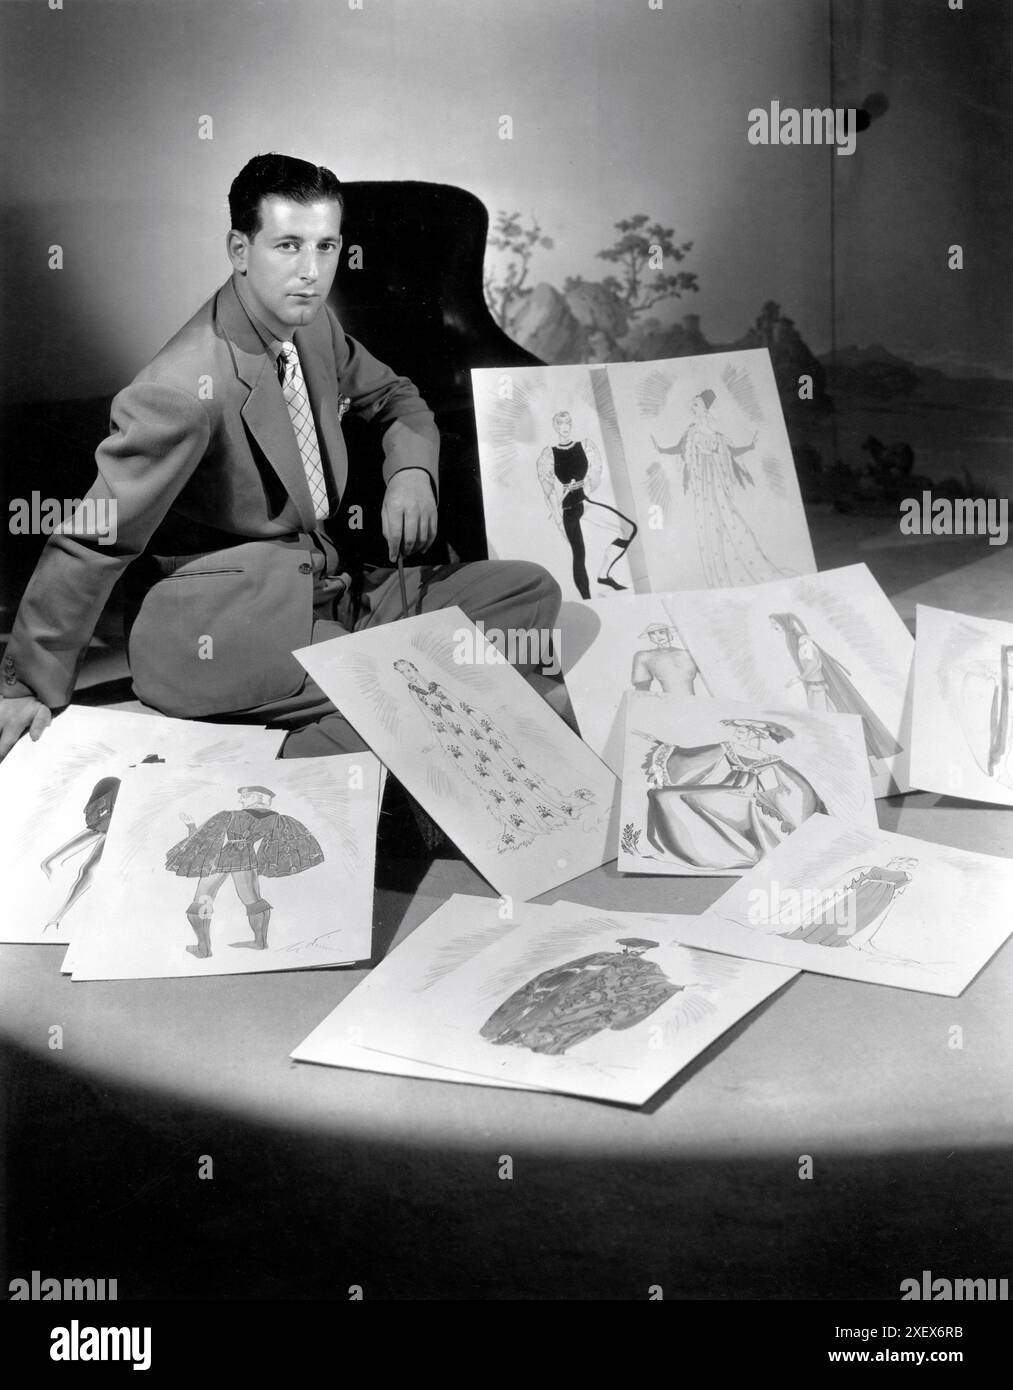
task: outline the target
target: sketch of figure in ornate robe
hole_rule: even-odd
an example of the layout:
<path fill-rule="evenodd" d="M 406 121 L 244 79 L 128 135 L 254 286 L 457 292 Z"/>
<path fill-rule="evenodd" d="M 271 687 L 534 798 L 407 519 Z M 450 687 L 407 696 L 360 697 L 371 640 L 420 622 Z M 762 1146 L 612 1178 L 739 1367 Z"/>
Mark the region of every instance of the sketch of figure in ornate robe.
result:
<path fill-rule="evenodd" d="M 85 828 L 48 855 L 41 862 L 40 867 L 48 879 L 52 879 L 54 868 L 59 867 L 84 850 L 89 850 L 61 906 L 53 914 L 42 930 L 58 929 L 62 920 L 92 885 L 96 868 L 101 859 L 107 833 L 121 782 L 121 778 L 110 776 L 101 779 L 95 784 L 83 809 Z M 165 761 L 156 754 L 151 754 L 142 759 L 145 764 Z"/>
<path fill-rule="evenodd" d="M 736 505 L 737 497 L 748 486 L 755 486 L 751 475 L 738 458 L 756 448 L 757 433 L 748 444 L 734 447 L 717 426 L 710 412 L 716 394 L 707 388 L 691 399 L 692 422 L 674 446 L 661 446 L 652 434 L 652 445 L 661 454 L 681 456 L 683 461 L 683 490 L 692 497 L 701 562 L 707 587 L 733 587 L 787 576 L 792 572 L 779 569 L 763 550 L 753 532 Z"/>
<path fill-rule="evenodd" d="M 588 525 L 608 535 L 597 569 L 597 583 L 614 590 L 624 590 L 627 586 L 611 578 L 613 568 L 624 555 L 638 531 L 637 523 L 608 504 L 591 499 L 587 494 L 596 491 L 601 484 L 602 464 L 597 446 L 589 438 L 579 441 L 572 438 L 572 419 L 568 411 L 559 411 L 552 421 L 559 442 L 542 450 L 536 465 L 538 477 L 551 515 L 571 548 L 573 582 L 583 600 L 591 597 L 583 527 Z"/>
<path fill-rule="evenodd" d="M 951 697 L 954 701 L 956 715 L 969 748 L 979 768 L 989 777 L 1009 788 L 1013 788 L 1013 645 L 1003 644 L 1000 648 L 998 661 L 979 660 L 958 668 L 959 688 Z"/>
<path fill-rule="evenodd" d="M 187 837 L 167 851 L 165 869 L 179 876 L 198 879 L 193 900 L 186 913 L 196 938 L 196 945 L 185 948 L 198 959 L 211 956 L 210 928 L 215 896 L 230 876 L 246 912 L 254 938 L 252 943 L 237 943 L 259 950 L 266 949 L 272 905 L 262 898 L 259 877 L 282 877 L 300 873 L 324 861 L 324 855 L 318 841 L 300 821 L 270 809 L 276 793 L 263 786 L 239 787 L 240 808 L 216 813 L 199 827 L 187 813 L 180 814 L 187 827 Z"/>
<path fill-rule="evenodd" d="M 438 682 L 425 680 L 411 661 L 397 660 L 393 667 L 406 679 L 411 697 L 422 712 L 459 776 L 464 776 L 479 792 L 489 812 L 502 829 L 497 847 L 500 853 L 531 843 L 535 837 L 579 822 L 594 802 L 591 791 L 581 787 L 567 794 L 560 791 L 527 762 L 493 720 L 469 702 L 455 699 Z"/>
<path fill-rule="evenodd" d="M 872 944 L 894 902 L 912 880 L 912 871 L 918 864 L 916 857 L 892 857 L 885 866 L 865 865 L 849 870 L 824 896 L 821 904 L 807 914 L 795 929 L 779 933 L 784 940 L 804 941 L 808 944 L 835 947 L 847 946 L 883 955 L 888 955 Z"/>
<path fill-rule="evenodd" d="M 867 751 L 870 758 L 889 758 L 901 752 L 901 747 L 856 688 L 846 667 L 814 641 L 797 615 L 790 612 L 769 614 L 772 627 L 784 635 L 789 652 L 799 674 L 786 683 L 786 688 L 801 682 L 805 693 L 808 708 L 813 711 L 859 714 L 862 718 Z"/>
<path fill-rule="evenodd" d="M 634 652 L 630 682 L 635 690 L 651 691 L 655 683 L 661 693 L 693 695 L 698 669 L 694 660 L 688 651 L 675 645 L 675 631 L 669 624 L 651 623 L 640 635 L 649 639 L 652 647 Z"/>
<path fill-rule="evenodd" d="M 655 941 L 639 938 L 618 939 L 621 952 L 599 951 L 544 971 L 516 990 L 497 1008 L 480 1030 L 482 1037 L 496 1044 L 523 1047 L 537 1053 L 558 1055 L 605 1030 L 624 1030 L 635 1026 L 686 987 L 672 983 L 655 962 L 641 959 L 644 952 L 658 945 Z"/>
<path fill-rule="evenodd" d="M 813 814 L 827 809 L 810 782 L 770 745 L 779 745 L 794 737 L 792 731 L 777 722 L 727 718 L 719 722 L 730 729 L 729 739 L 688 749 L 641 733 L 652 745 L 643 765 L 648 781 L 647 838 L 664 857 L 696 869 L 726 870 L 750 868 Z"/>

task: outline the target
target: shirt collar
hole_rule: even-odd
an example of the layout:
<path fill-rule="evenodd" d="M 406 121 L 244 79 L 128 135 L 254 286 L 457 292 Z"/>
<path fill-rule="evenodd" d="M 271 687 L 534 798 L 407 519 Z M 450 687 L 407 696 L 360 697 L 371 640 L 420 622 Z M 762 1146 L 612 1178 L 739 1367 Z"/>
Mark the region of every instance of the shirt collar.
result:
<path fill-rule="evenodd" d="M 272 360 L 277 370 L 280 354 L 285 340 L 279 339 L 252 311 L 246 302 L 241 280 L 236 280 L 236 296 L 244 312 Z"/>

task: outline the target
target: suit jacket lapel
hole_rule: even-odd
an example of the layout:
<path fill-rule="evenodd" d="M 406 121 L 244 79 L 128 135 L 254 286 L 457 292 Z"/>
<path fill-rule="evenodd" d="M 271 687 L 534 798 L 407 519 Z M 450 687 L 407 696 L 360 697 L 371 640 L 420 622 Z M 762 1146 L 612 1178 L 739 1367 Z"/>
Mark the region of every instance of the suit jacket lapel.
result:
<path fill-rule="evenodd" d="M 229 341 L 238 379 L 249 388 L 249 395 L 241 410 L 242 418 L 268 461 L 280 478 L 296 508 L 303 528 L 310 532 L 318 526 L 302 460 L 271 358 L 243 308 L 230 280 L 219 294 L 218 309 L 219 319 Z"/>

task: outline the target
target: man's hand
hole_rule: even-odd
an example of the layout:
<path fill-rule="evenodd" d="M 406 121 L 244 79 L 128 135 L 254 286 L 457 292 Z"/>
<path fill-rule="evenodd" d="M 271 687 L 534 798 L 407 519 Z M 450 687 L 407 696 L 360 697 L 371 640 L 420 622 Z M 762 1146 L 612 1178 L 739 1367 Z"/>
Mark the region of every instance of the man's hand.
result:
<path fill-rule="evenodd" d="M 33 696 L 0 699 L 0 761 L 4 758 L 26 730 L 33 741 L 37 741 L 51 721 L 51 711 Z"/>
<path fill-rule="evenodd" d="M 396 561 L 403 535 L 405 556 L 428 549 L 435 539 L 437 528 L 437 508 L 429 475 L 424 469 L 406 469 L 394 474 L 387 487 L 381 514 L 383 533 L 388 545 L 391 564 Z"/>

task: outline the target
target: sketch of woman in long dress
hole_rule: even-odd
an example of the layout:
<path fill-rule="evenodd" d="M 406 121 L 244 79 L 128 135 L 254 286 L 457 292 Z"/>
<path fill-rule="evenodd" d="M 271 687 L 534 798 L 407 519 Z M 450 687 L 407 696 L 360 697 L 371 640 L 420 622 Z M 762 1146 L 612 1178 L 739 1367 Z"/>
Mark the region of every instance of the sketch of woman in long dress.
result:
<path fill-rule="evenodd" d="M 458 772 L 478 790 L 490 814 L 502 828 L 496 849 L 503 853 L 531 843 L 536 836 L 552 832 L 564 826 L 578 824 L 593 803 L 592 793 L 585 787 L 564 794 L 532 767 L 492 719 L 467 701 L 454 699 L 438 682 L 425 680 L 410 660 L 396 660 L 394 667 L 408 683 L 409 693 L 426 718 L 444 752 Z"/>
<path fill-rule="evenodd" d="M 810 782 L 786 761 L 778 747 L 795 736 L 786 726 L 765 720 L 726 719 L 719 722 L 730 729 L 728 740 L 687 748 L 641 733 L 652 745 L 643 766 L 648 778 L 647 838 L 664 859 L 697 869 L 725 870 L 750 868 L 813 814 L 827 809 Z"/>
<path fill-rule="evenodd" d="M 835 947 L 846 946 L 884 956 L 888 954 L 873 945 L 873 938 L 879 933 L 893 904 L 912 880 L 912 871 L 918 864 L 917 858 L 899 856 L 890 859 L 886 866 L 864 865 L 848 870 L 827 892 L 819 906 L 806 914 L 795 929 L 777 934 L 785 940 L 803 941 L 808 944 Z"/>
<path fill-rule="evenodd" d="M 597 584 L 621 591 L 627 587 L 612 578 L 612 570 L 625 553 L 638 531 L 636 522 L 608 504 L 590 498 L 588 494 L 597 490 L 602 479 L 602 461 L 597 447 L 591 439 L 577 440 L 572 438 L 572 419 L 568 411 L 559 411 L 551 421 L 558 437 L 558 443 L 543 449 L 536 463 L 537 473 L 551 516 L 567 541 L 572 554 L 572 574 L 574 584 L 583 600 L 591 597 L 583 527 L 588 525 L 607 535 L 597 570 Z"/>
<path fill-rule="evenodd" d="M 641 938 L 618 939 L 621 952 L 601 951 L 568 962 L 541 973 L 516 990 L 494 1012 L 480 1030 L 481 1036 L 495 1044 L 522 1047 L 537 1053 L 559 1055 L 603 1030 L 624 1030 L 635 1026 L 686 987 L 672 983 L 655 962 L 641 959 L 643 953 L 659 943 Z"/>
<path fill-rule="evenodd" d="M 782 570 L 768 557 L 735 503 L 746 487 L 754 485 L 752 476 L 738 459 L 755 448 L 757 433 L 748 444 L 734 446 L 719 429 L 710 412 L 716 394 L 707 388 L 691 399 L 692 421 L 676 444 L 666 448 L 651 435 L 652 444 L 660 454 L 682 456 L 683 490 L 692 497 L 701 562 L 707 587 L 738 586 L 790 575 L 792 571 Z"/>
<path fill-rule="evenodd" d="M 253 937 L 252 943 L 240 943 L 259 950 L 266 949 L 272 905 L 261 897 L 260 877 L 283 877 L 300 873 L 324 861 L 324 854 L 314 835 L 297 819 L 277 813 L 270 807 L 276 793 L 266 787 L 253 785 L 238 788 L 240 808 L 216 813 L 199 827 L 187 813 L 180 815 L 187 826 L 187 837 L 167 851 L 165 866 L 170 873 L 199 880 L 186 915 L 197 941 L 186 950 L 201 959 L 211 956 L 210 930 L 214 899 L 226 880 L 231 878 L 247 915 Z"/>
<path fill-rule="evenodd" d="M 784 635 L 789 653 L 799 673 L 785 684 L 787 688 L 799 683 L 803 686 L 808 708 L 813 711 L 857 714 L 861 716 L 867 752 L 870 758 L 889 758 L 901 752 L 901 747 L 852 682 L 849 669 L 815 642 L 800 619 L 792 611 L 769 614 L 771 626 Z"/>

